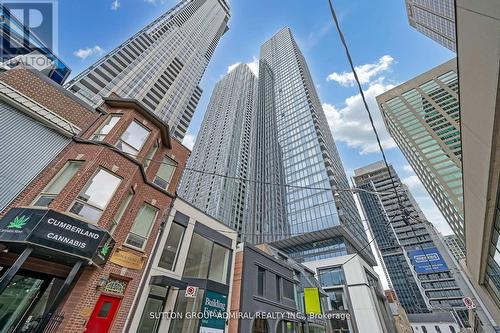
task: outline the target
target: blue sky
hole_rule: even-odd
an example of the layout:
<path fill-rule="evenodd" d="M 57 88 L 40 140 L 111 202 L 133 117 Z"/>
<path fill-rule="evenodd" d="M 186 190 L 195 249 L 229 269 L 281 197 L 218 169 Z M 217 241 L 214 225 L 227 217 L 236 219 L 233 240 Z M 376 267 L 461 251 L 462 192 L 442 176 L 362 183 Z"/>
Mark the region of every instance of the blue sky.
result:
<path fill-rule="evenodd" d="M 376 149 L 373 135 L 369 127 L 368 119 L 348 73 L 349 67 L 331 18 L 327 0 L 230 0 L 232 16 L 229 22 L 230 29 L 223 37 L 201 83 L 204 93 L 188 131 L 189 135 L 185 142 L 189 145 L 196 136 L 215 82 L 235 63 L 252 63 L 258 58 L 260 45 L 285 25 L 290 27 L 307 61 L 340 153 L 346 170 L 350 176 L 354 169 L 379 160 L 382 156 Z M 402 155 L 386 133 L 373 97 L 386 90 L 454 57 L 453 53 L 417 32 L 409 26 L 403 0 L 334 0 L 335 5 L 355 63 L 359 68 L 365 91 L 382 136 L 389 160 L 410 188 L 428 218 L 445 234 L 450 233 L 450 229 Z M 73 70 L 73 75 L 78 73 L 175 4 L 176 0 L 59 0 L 59 55 Z"/>

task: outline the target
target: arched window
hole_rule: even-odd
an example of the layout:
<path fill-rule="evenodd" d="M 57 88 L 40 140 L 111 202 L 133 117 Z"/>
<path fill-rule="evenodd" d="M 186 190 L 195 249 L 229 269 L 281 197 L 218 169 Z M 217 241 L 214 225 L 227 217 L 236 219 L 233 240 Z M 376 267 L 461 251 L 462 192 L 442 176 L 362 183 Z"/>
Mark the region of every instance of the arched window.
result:
<path fill-rule="evenodd" d="M 253 326 L 252 333 L 269 333 L 269 328 L 266 320 L 264 319 L 255 319 Z"/>

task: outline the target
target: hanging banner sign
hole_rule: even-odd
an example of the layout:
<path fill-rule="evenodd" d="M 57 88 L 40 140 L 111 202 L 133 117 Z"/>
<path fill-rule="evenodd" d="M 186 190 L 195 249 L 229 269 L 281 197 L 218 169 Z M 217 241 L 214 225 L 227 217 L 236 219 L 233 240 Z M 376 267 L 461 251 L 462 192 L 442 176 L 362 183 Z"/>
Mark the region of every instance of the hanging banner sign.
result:
<path fill-rule="evenodd" d="M 100 265 L 104 264 L 108 259 L 115 242 L 107 231 L 101 227 L 84 222 L 72 217 L 50 209 L 16 208 L 12 208 L 0 221 L 0 242 L 28 243 L 45 247 L 74 256 L 92 260 L 95 264 Z"/>

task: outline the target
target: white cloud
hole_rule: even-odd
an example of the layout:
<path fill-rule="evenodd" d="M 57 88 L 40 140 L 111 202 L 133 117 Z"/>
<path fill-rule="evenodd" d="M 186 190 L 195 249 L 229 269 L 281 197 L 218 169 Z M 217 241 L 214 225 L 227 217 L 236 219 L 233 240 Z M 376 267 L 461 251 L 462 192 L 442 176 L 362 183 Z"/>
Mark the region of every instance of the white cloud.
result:
<path fill-rule="evenodd" d="M 253 56 L 252 59 L 252 61 L 246 63 L 249 67 L 252 72 L 257 76 L 258 76 L 259 60 L 257 57 Z M 231 72 L 234 69 L 239 65 L 241 64 L 241 62 L 237 62 L 228 66 L 227 71 L 227 73 Z"/>
<path fill-rule="evenodd" d="M 98 56 L 102 56 L 104 53 L 104 49 L 103 49 L 99 46 L 97 45 L 91 48 L 79 49 L 75 51 L 74 52 L 73 54 L 77 57 L 83 60 L 91 56 L 97 55 Z"/>
<path fill-rule="evenodd" d="M 165 0 L 143 0 L 148 3 L 156 6 L 158 4 L 163 4 L 167 1 Z"/>
<path fill-rule="evenodd" d="M 366 64 L 359 66 L 354 66 L 360 82 L 361 84 L 369 83 L 372 78 L 380 74 L 385 71 L 389 70 L 391 66 L 394 62 L 394 58 L 389 55 L 384 55 L 379 59 L 377 63 Z M 355 86 L 355 80 L 353 72 L 344 72 L 340 73 L 334 72 L 327 76 L 326 81 L 334 81 L 338 83 L 343 86 Z"/>
<path fill-rule="evenodd" d="M 403 170 L 407 172 L 413 173 L 414 171 L 412 167 L 408 164 L 406 164 L 403 166 Z"/>
<path fill-rule="evenodd" d="M 121 5 L 121 4 L 118 0 L 114 0 L 111 4 L 111 10 L 115 10 L 115 11 L 119 9 Z"/>
<path fill-rule="evenodd" d="M 182 142 L 183 144 L 184 145 L 191 150 L 193 149 L 196 140 L 196 136 L 188 133 L 189 134 L 186 134 Z"/>
<path fill-rule="evenodd" d="M 356 94 L 345 99 L 345 106 L 339 110 L 333 105 L 324 103 L 323 108 L 325 113 L 331 130 L 336 140 L 344 142 L 350 147 L 358 149 L 361 155 L 380 151 L 360 94 Z M 379 134 L 383 148 L 388 149 L 396 147 L 395 143 L 385 128 L 382 117 L 378 108 L 375 98 L 378 95 L 394 87 L 394 85 L 385 83 L 382 77 L 369 86 L 364 92 L 368 105 L 373 117 L 375 126 Z"/>

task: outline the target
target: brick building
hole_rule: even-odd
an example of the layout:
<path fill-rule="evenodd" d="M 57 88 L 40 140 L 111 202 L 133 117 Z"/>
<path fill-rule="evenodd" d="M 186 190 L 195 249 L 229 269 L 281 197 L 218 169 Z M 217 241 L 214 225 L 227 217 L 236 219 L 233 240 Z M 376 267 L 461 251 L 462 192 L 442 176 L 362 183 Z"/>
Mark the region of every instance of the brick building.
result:
<path fill-rule="evenodd" d="M 40 107 L 74 124 L 80 130 L 45 169 L 2 211 L 0 223 L 0 265 L 3 273 L 0 280 L 0 327 L 10 325 L 16 330 L 30 332 L 41 325 L 56 327 L 57 332 L 121 332 L 162 223 L 167 219 L 177 186 L 190 151 L 179 142 L 170 138 L 168 128 L 155 116 L 143 108 L 137 101 L 112 95 L 96 110 L 91 110 L 75 101 L 67 92 L 54 86 L 30 71 L 18 70 L 8 72 L 0 76 L 0 81 L 28 97 Z M 21 287 L 29 291 L 22 295 L 16 290 Z M 46 123 L 49 116 L 37 121 Z"/>

